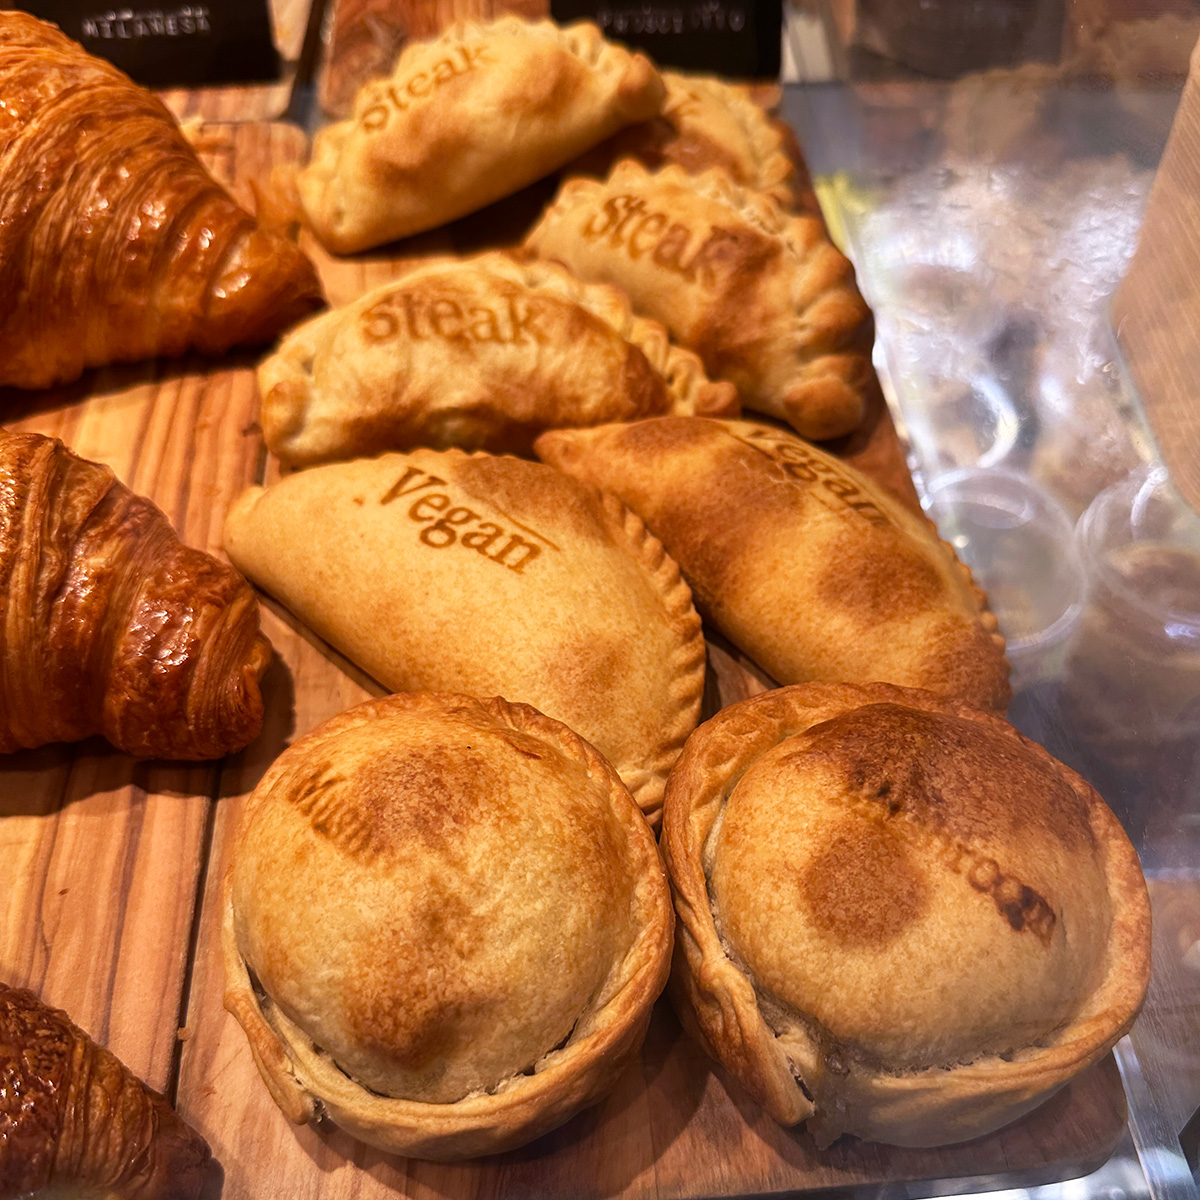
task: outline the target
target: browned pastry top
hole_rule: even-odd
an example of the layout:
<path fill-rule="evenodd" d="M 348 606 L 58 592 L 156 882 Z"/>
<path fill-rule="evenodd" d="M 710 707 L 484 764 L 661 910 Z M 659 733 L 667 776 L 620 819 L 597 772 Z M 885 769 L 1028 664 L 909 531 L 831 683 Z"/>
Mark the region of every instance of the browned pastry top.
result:
<path fill-rule="evenodd" d="M 259 631 L 257 603 L 250 587 L 236 571 L 204 552 L 182 545 L 161 510 L 122 485 L 108 468 L 76 456 L 55 438 L 0 430 L 0 753 L 100 734 L 135 756 L 198 759 L 220 757 L 249 743 L 262 725 L 262 704 L 258 682 L 270 658 L 271 648 Z"/>
<path fill-rule="evenodd" d="M 674 162 L 689 174 L 698 174 L 713 167 L 721 167 L 738 184 L 770 195 L 786 208 L 796 201 L 791 177 L 798 173 L 786 150 L 788 127 L 770 117 L 768 110 L 780 102 L 779 88 L 751 88 L 711 76 L 662 71 L 668 94 L 661 114 L 646 122 L 627 127 L 571 164 L 564 173 L 606 176 L 621 158 L 634 158 L 653 171 Z M 796 180 L 807 202 L 807 176 Z"/>
<path fill-rule="evenodd" d="M 1133 1022 L 1149 973 L 1149 908 L 1137 857 L 1115 817 L 1085 782 L 997 717 L 916 689 L 833 684 L 788 687 L 727 708 L 695 732 L 668 783 L 663 842 L 681 921 L 676 981 L 685 1016 L 708 1047 L 781 1122 L 808 1119 L 814 1136 L 826 1143 L 844 1132 L 903 1145 L 938 1145 L 979 1136 L 1019 1116 L 1105 1052 Z"/>
<path fill-rule="evenodd" d="M 613 288 L 582 283 L 556 265 L 490 252 L 467 258 L 428 258 L 397 279 L 302 324 L 258 367 L 263 433 L 268 446 L 286 465 L 299 466 L 420 446 L 450 446 L 529 455 L 534 437 L 544 429 L 597 424 L 667 412 L 737 415 L 738 407 L 734 385 L 708 381 L 698 357 L 671 344 L 662 325 L 634 315 L 624 294 Z"/>
<path fill-rule="evenodd" d="M 703 693 L 705 654 L 700 622 L 678 568 L 640 521 L 611 496 L 598 496 L 552 468 L 512 457 L 419 449 L 411 452 L 316 466 L 240 496 L 226 519 L 225 548 L 238 568 L 379 682 L 395 691 L 444 691 L 521 700 L 570 726 L 608 757 L 650 820 L 657 820 L 667 773 L 698 718 Z"/>
<path fill-rule="evenodd" d="M 164 1099 L 137 1079 L 116 1057 L 90 1040 L 62 1011 L 49 1008 L 31 992 L 0 983 L 0 1200 L 11 1200 L 47 1187 L 77 1185 L 88 1195 L 113 1191 L 124 1200 L 194 1200 L 200 1194 L 212 1158 L 207 1143 L 177 1116 Z"/>
<path fill-rule="evenodd" d="M 698 354 L 710 376 L 735 383 L 743 405 L 787 421 L 804 437 L 821 440 L 848 434 L 861 423 L 872 379 L 870 360 L 874 321 L 855 283 L 853 266 L 829 241 L 821 220 L 787 213 L 770 195 L 741 187 L 719 166 L 692 177 L 675 164 L 651 174 L 633 159 L 624 159 L 604 181 L 569 178 L 523 245 L 529 253 L 562 262 L 581 278 L 616 285 L 627 292 L 636 311 L 662 322 L 677 342 Z"/>
<path fill-rule="evenodd" d="M 489 1152 L 530 1139 L 604 1093 L 640 1042 L 669 963 L 672 919 L 664 875 L 651 832 L 611 767 L 570 729 L 523 704 L 408 692 L 357 706 L 301 739 L 277 760 L 249 801 L 229 875 L 225 918 L 226 1002 L 244 1026 L 267 1084 L 292 1119 L 310 1119 L 317 1104 L 356 1136 L 397 1152 L 442 1158 Z"/>
<path fill-rule="evenodd" d="M 206 171 L 162 103 L 111 65 L 86 53 L 57 29 L 21 12 L 0 12 L 0 206 L 0 384 L 34 388 L 74 379 L 88 366 L 198 350 L 219 355 L 234 345 L 263 343 L 320 304 L 320 288 L 312 265 L 289 240 L 261 228 Z"/>
<path fill-rule="evenodd" d="M 689 417 L 661 417 L 633 423 L 545 433 L 534 444 L 540 457 L 588 484 L 615 492 L 659 536 L 691 586 L 699 611 L 781 683 L 881 680 L 958 696 L 1001 710 L 1009 700 L 1008 670 L 995 618 L 969 574 L 931 524 L 852 467 L 782 429 L 760 423 Z"/>

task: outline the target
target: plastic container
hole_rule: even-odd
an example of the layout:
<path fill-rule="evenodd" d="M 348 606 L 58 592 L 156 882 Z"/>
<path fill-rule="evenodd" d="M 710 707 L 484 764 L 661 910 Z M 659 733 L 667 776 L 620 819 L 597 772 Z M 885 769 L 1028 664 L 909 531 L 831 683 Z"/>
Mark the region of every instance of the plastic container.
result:
<path fill-rule="evenodd" d="M 940 532 L 974 573 L 1006 638 L 1014 692 L 1060 672 L 1084 606 L 1084 569 L 1074 542 L 1071 521 L 1056 500 L 1029 477 L 1003 468 L 970 467 L 943 473 L 927 483 L 924 505 Z"/>

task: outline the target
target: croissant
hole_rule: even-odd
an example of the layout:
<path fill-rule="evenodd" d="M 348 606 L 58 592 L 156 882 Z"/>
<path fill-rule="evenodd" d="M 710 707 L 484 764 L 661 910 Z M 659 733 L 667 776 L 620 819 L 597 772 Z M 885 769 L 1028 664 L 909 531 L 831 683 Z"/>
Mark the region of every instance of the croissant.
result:
<path fill-rule="evenodd" d="M 0 429 L 0 753 L 103 734 L 115 746 L 137 757 L 204 759 L 221 757 L 250 743 L 262 727 L 262 702 L 258 684 L 272 649 L 259 630 L 257 600 L 239 573 L 209 555 L 181 544 L 161 510 L 122 485 L 108 468 L 75 456 L 57 439 Z"/>
<path fill-rule="evenodd" d="M 177 1115 L 162 1096 L 148 1088 L 122 1062 L 73 1024 L 65 1012 L 49 1008 L 30 992 L 0 982 L 0 1200 L 14 1200 L 71 1185 L 85 1189 L 87 1194 L 117 1195 L 122 1200 L 197 1200 L 210 1168 L 211 1152 L 206 1142 Z"/>
<path fill-rule="evenodd" d="M 0 384 L 36 389 L 75 379 L 87 367 L 197 350 L 217 355 L 238 344 L 265 343 L 320 304 L 320 287 L 312 263 L 285 237 L 259 228 L 203 167 L 166 107 L 109 63 L 89 55 L 55 28 L 19 11 L 0 12 L 0 363 Z"/>

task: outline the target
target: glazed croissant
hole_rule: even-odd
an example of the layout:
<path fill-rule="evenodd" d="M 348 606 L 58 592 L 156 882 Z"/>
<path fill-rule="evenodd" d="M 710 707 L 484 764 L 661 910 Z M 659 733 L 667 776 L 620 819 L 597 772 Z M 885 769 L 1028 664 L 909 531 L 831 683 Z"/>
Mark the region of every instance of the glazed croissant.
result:
<path fill-rule="evenodd" d="M 234 345 L 266 342 L 320 304 L 320 286 L 310 261 L 286 238 L 259 228 L 203 167 L 166 108 L 152 94 L 48 25 L 22 12 L 3 11 L 0 22 L 0 384 L 37 389 L 77 378 L 86 367 L 196 350 L 219 355 Z"/>
<path fill-rule="evenodd" d="M 152 1091 L 110 1052 L 94 1042 L 61 1011 L 49 1008 L 30 992 L 0 982 L 0 1200 L 15 1200 L 72 1185 L 87 1189 L 86 1194 L 118 1195 L 122 1200 L 196 1200 L 210 1168 L 211 1153 L 206 1142 L 177 1115 L 162 1096 Z"/>
<path fill-rule="evenodd" d="M 257 737 L 263 718 L 258 682 L 270 658 L 271 646 L 260 633 L 257 602 L 249 585 L 236 571 L 209 555 L 181 544 L 161 510 L 122 485 L 108 468 L 78 457 L 55 439 L 0 429 L 0 753 L 102 734 L 117 747 L 137 757 L 207 759 L 235 751 Z"/>

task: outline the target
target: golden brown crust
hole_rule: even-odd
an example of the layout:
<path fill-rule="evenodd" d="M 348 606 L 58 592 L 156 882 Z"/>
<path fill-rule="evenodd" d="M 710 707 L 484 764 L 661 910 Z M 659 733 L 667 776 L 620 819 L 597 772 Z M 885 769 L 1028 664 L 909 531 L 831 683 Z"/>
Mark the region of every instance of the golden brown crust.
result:
<path fill-rule="evenodd" d="M 1108 1050 L 1137 1016 L 1149 975 L 1149 907 L 1137 857 L 1113 815 L 1086 783 L 995 716 L 927 693 L 877 684 L 791 686 L 727 708 L 695 733 L 670 780 L 662 839 L 680 922 L 672 987 L 689 1026 L 779 1122 L 804 1121 L 822 1145 L 845 1133 L 904 1145 L 935 1145 L 974 1138 L 1020 1116 Z"/>
<path fill-rule="evenodd" d="M 118 1195 L 123 1200 L 197 1200 L 210 1170 L 211 1152 L 202 1138 L 184 1123 L 159 1094 L 151 1090 L 108 1051 L 94 1042 L 61 1011 L 49 1008 L 30 992 L 0 983 L 0 1197 L 9 1200 L 46 1189 L 76 1187 L 90 1194 Z"/>
<path fill-rule="evenodd" d="M 532 704 L 586 736 L 612 761 L 650 820 L 657 820 L 667 770 L 698 718 L 704 679 L 705 644 L 688 588 L 656 539 L 619 504 L 540 464 L 481 453 L 420 451 L 315 467 L 242 495 L 228 516 L 224 544 L 234 562 L 330 643 L 390 689 L 498 694 Z"/>
<path fill-rule="evenodd" d="M 76 378 L 87 367 L 197 351 L 219 355 L 235 345 L 264 343 L 320 304 L 320 288 L 313 266 L 289 240 L 264 230 L 209 176 L 164 105 L 109 64 L 88 54 L 53 27 L 20 12 L 0 12 L 0 261 L 6 266 L 0 298 L 0 384 L 36 389 Z"/>
<path fill-rule="evenodd" d="M 338 253 L 353 253 L 445 223 L 503 197 L 544 176 L 625 125 L 657 113 L 664 95 L 663 83 L 648 59 L 606 41 L 595 25 L 583 22 L 563 29 L 548 21 L 530 22 L 511 15 L 487 24 L 463 21 L 431 41 L 409 43 L 401 53 L 390 79 L 367 84 L 358 94 L 352 119 L 324 128 L 315 138 L 312 162 L 299 179 L 301 197 L 312 227 L 326 247 Z"/>
<path fill-rule="evenodd" d="M 661 324 L 634 316 L 624 295 L 612 287 L 580 283 L 554 263 L 522 262 L 493 251 L 469 259 L 433 259 L 341 308 L 322 314 L 291 333 L 258 368 L 263 430 L 268 447 L 287 465 L 302 466 L 424 445 L 529 454 L 536 435 L 549 428 L 583 426 L 668 413 L 737 416 L 736 388 L 707 380 L 698 357 L 671 344 Z"/>
<path fill-rule="evenodd" d="M 293 745 L 272 767 L 250 800 L 227 884 L 223 935 L 228 1005 L 246 1029 L 263 1077 L 291 1120 L 307 1120 L 320 1110 L 361 1139 L 398 1153 L 444 1160 L 494 1152 L 536 1138 L 606 1092 L 636 1052 L 668 970 L 673 922 L 666 882 L 653 837 L 612 768 L 587 742 L 525 704 L 408 693 L 358 706 Z M 301 849 L 310 868 L 299 881 L 287 865 Z M 311 950 L 323 968 L 311 973 L 300 960 Z"/>
<path fill-rule="evenodd" d="M 885 680 L 953 695 L 1002 711 L 1010 698 L 1003 640 L 971 576 L 930 524 L 855 470 L 782 429 L 750 422 L 664 417 L 629 425 L 546 433 L 535 444 L 540 457 L 591 486 L 611 490 L 643 518 L 679 564 L 702 614 L 781 683 Z"/>
<path fill-rule="evenodd" d="M 524 245 L 539 257 L 560 260 L 581 278 L 614 284 L 627 292 L 636 310 L 661 321 L 680 344 L 698 353 L 711 376 L 734 382 L 744 405 L 785 420 L 803 436 L 820 440 L 848 433 L 862 421 L 871 376 L 872 317 L 855 285 L 852 264 L 831 245 L 818 218 L 788 215 L 769 196 L 739 187 L 718 167 L 693 177 L 674 165 L 652 174 L 632 160 L 623 160 L 606 180 L 569 179 Z"/>
<path fill-rule="evenodd" d="M 630 126 L 567 166 L 566 173 L 606 177 L 619 159 L 634 158 L 653 171 L 674 163 L 692 176 L 715 167 L 725 170 L 737 185 L 767 194 L 785 209 L 794 207 L 796 197 L 789 181 L 796 171 L 785 149 L 785 131 L 771 116 L 768 109 L 779 102 L 777 87 L 768 106 L 759 102 L 754 89 L 710 76 L 665 71 L 661 73 L 668 92 L 661 114 L 649 121 Z"/>
<path fill-rule="evenodd" d="M 0 431 L 0 753 L 101 734 L 120 749 L 141 758 L 215 759 L 241 748 L 257 737 L 263 719 L 259 684 L 272 648 L 259 631 L 258 606 L 251 588 L 238 573 L 211 556 L 181 544 L 161 510 L 123 486 L 108 468 L 75 456 L 56 438 Z"/>

